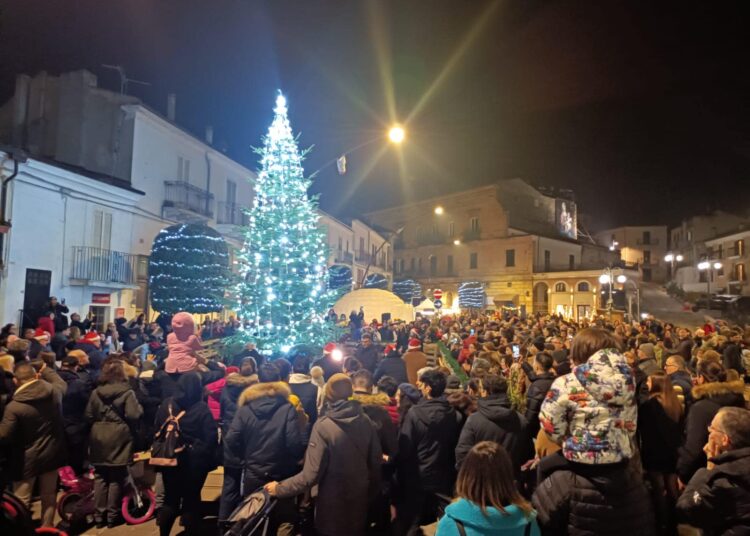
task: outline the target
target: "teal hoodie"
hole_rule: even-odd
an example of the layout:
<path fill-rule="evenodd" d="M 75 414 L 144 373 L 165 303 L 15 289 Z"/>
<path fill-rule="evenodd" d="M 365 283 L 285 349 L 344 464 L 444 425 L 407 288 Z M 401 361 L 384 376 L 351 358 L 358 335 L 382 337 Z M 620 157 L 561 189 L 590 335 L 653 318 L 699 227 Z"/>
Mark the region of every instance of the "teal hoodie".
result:
<path fill-rule="evenodd" d="M 540 536 L 540 530 L 536 521 L 536 515 L 534 511 L 530 518 L 526 518 L 521 509 L 514 505 L 510 505 L 505 508 L 507 515 L 492 507 L 487 508 L 487 515 L 483 514 L 479 506 L 465 499 L 460 499 L 446 507 L 445 516 L 440 519 L 437 529 L 436 536 L 460 536 L 456 523 L 456 519 L 463 524 L 467 536 L 525 536 L 526 525 L 531 521 L 531 529 L 528 536 Z"/>

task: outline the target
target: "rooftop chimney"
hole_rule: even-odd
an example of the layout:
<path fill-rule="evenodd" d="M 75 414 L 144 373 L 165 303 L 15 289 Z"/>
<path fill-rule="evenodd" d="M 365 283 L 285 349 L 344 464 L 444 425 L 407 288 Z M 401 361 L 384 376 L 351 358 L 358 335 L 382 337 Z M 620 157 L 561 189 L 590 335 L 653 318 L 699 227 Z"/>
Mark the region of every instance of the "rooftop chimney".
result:
<path fill-rule="evenodd" d="M 213 145 L 213 137 L 214 133 L 213 126 L 209 125 L 205 127 L 205 140 L 206 144 L 211 145 Z"/>
<path fill-rule="evenodd" d="M 167 97 L 167 119 L 172 122 L 175 122 L 176 112 L 176 93 L 169 93 Z"/>

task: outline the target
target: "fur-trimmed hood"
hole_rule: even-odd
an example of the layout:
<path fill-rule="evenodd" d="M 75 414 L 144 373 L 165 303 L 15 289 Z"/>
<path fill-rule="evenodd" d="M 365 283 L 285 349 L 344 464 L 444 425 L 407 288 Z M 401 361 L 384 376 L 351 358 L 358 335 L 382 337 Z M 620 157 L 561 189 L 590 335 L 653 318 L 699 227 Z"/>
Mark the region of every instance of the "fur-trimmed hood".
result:
<path fill-rule="evenodd" d="M 743 396 L 745 387 L 744 381 L 740 380 L 727 382 L 712 382 L 696 385 L 691 389 L 692 397 L 696 400 L 704 398 L 710 398 L 729 395 L 736 395 Z"/>
<path fill-rule="evenodd" d="M 291 391 L 288 385 L 283 382 L 269 382 L 267 383 L 257 383 L 246 388 L 240 395 L 238 402 L 238 407 L 248 404 L 253 401 L 265 397 L 273 397 L 280 396 L 288 400 Z"/>
<path fill-rule="evenodd" d="M 127 377 L 130 378 L 136 378 L 139 376 L 139 372 L 137 368 L 125 362 L 123 362 L 123 367 Z"/>
<path fill-rule="evenodd" d="M 231 373 L 226 376 L 225 381 L 225 386 L 238 387 L 248 387 L 253 385 L 259 383 L 259 379 L 256 373 L 249 376 L 244 376 L 238 373 Z"/>
<path fill-rule="evenodd" d="M 363 405 L 368 406 L 380 406 L 387 407 L 390 403 L 390 398 L 384 393 L 371 394 L 363 393 L 357 393 L 356 391 L 353 395 L 353 399 L 359 402 Z"/>

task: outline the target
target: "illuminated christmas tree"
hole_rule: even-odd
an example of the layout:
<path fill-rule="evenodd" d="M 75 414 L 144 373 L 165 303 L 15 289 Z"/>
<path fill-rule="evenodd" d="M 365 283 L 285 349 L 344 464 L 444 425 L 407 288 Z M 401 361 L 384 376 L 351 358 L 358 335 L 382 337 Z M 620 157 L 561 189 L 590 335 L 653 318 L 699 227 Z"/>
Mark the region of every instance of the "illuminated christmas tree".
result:
<path fill-rule="evenodd" d="M 255 196 L 245 233 L 245 243 L 237 257 L 241 278 L 234 290 L 238 315 L 250 323 L 244 334 L 264 352 L 280 351 L 285 352 L 291 347 L 300 344 L 324 344 L 332 335 L 324 317 L 334 300 L 334 292 L 329 289 L 326 265 L 327 251 L 325 232 L 318 224 L 317 199 L 306 194 L 312 180 L 305 177 L 301 163 L 304 157 L 299 151 L 289 123 L 285 98 L 280 93 L 276 101 L 274 121 L 263 141 L 265 146 L 259 151 L 261 167 L 255 185 Z"/>

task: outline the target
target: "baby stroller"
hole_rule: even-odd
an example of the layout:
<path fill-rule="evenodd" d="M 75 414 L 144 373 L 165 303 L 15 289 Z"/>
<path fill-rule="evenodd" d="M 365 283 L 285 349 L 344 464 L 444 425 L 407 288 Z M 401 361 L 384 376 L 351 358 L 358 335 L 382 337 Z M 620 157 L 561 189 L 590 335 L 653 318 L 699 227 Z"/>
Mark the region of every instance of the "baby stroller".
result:
<path fill-rule="evenodd" d="M 266 536 L 270 520 L 270 514 L 276 504 L 277 500 L 269 496 L 262 487 L 242 500 L 240 504 L 230 515 L 223 528 L 224 532 L 224 536 L 249 536 L 253 535 Z"/>

